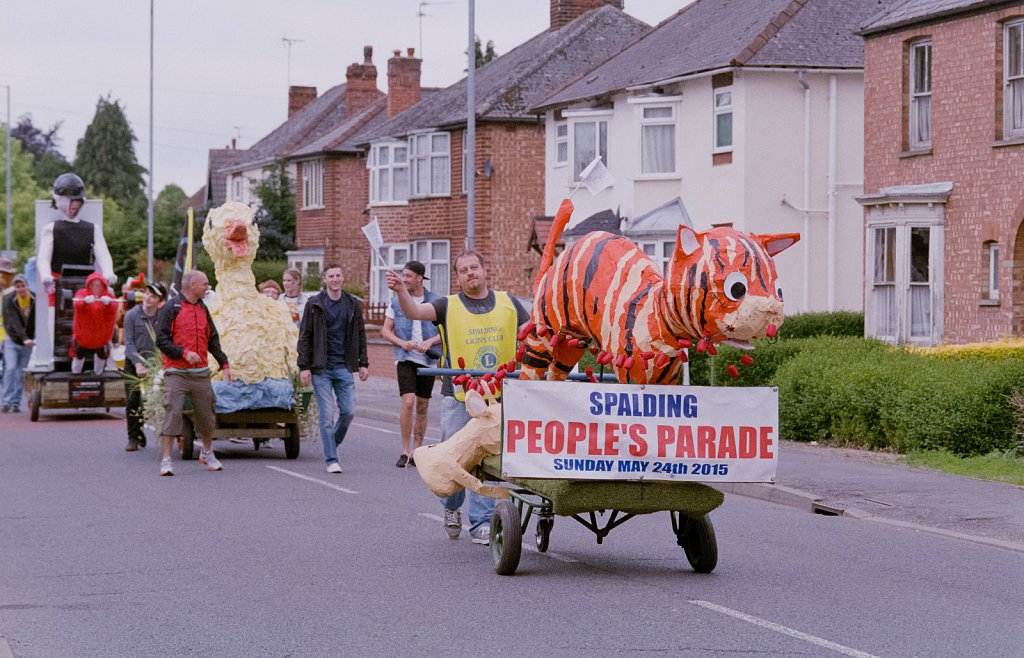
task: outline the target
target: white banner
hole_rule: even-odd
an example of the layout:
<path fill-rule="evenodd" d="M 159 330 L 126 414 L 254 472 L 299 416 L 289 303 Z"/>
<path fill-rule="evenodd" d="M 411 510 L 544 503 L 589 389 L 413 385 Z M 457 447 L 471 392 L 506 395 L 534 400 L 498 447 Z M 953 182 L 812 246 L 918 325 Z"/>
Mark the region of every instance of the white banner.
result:
<path fill-rule="evenodd" d="M 507 380 L 503 382 L 503 438 L 502 465 L 503 477 L 611 480 L 655 480 L 721 482 L 775 482 L 777 463 L 778 433 L 778 394 L 775 388 L 660 386 Z"/>

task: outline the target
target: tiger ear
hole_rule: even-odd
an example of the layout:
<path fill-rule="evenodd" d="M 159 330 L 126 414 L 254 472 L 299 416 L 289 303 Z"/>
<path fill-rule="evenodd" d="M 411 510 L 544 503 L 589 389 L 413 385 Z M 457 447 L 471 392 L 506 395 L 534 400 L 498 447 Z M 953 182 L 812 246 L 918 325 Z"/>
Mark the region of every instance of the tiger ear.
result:
<path fill-rule="evenodd" d="M 800 233 L 785 233 L 781 234 L 768 234 L 760 235 L 751 233 L 751 237 L 763 247 L 770 256 L 775 256 L 798 242 L 800 238 Z"/>
<path fill-rule="evenodd" d="M 677 240 L 676 251 L 684 254 L 688 256 L 697 251 L 700 247 L 699 239 L 695 231 L 690 227 L 683 225 L 679 225 L 677 235 Z"/>

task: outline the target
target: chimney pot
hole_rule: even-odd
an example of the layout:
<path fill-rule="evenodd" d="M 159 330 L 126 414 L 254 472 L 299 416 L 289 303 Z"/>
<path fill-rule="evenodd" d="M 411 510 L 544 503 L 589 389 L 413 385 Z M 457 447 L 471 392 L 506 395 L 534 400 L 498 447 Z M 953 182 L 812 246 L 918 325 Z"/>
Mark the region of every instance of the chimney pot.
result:
<path fill-rule="evenodd" d="M 400 57 L 401 53 L 401 50 L 399 49 L 395 49 L 393 52 L 393 56 L 396 57 Z"/>
<path fill-rule="evenodd" d="M 373 50 L 372 46 L 368 45 L 363 47 L 364 60 L 363 65 L 372 64 L 372 60 Z"/>
<path fill-rule="evenodd" d="M 415 50 L 413 47 L 409 47 L 408 49 L 407 47 L 407 56 L 411 58 L 412 57 L 414 57 Z"/>
<path fill-rule="evenodd" d="M 623 0 L 550 0 L 550 31 L 557 30 L 586 13 L 605 5 L 610 5 L 619 9 L 623 10 Z"/>

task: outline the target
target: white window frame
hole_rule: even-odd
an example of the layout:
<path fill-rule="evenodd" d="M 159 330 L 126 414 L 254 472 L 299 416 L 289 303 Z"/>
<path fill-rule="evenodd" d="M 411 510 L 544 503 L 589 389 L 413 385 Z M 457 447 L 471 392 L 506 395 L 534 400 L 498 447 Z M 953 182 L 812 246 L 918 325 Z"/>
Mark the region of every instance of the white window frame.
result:
<path fill-rule="evenodd" d="M 584 157 L 577 151 L 576 136 L 578 128 L 593 123 L 595 149 L 596 153 L 601 155 L 605 166 L 609 166 L 609 156 L 611 138 L 610 130 L 613 114 L 612 110 L 579 110 L 571 111 L 567 110 L 563 114 L 569 122 L 569 149 L 572 166 L 571 174 L 569 183 L 574 185 L 583 169 L 593 160 L 594 156 Z M 603 124 L 604 130 L 604 149 L 601 148 L 601 128 Z M 581 159 L 587 160 L 581 163 Z"/>
<path fill-rule="evenodd" d="M 370 261 L 370 304 L 385 304 L 390 302 L 391 294 L 386 285 L 386 270 L 401 270 L 407 261 L 414 259 L 424 263 L 429 279 L 423 284 L 435 294 L 443 296 L 450 294 L 450 242 L 446 240 L 420 240 L 411 242 L 384 244 L 379 250 L 383 261 L 373 256 Z"/>
<path fill-rule="evenodd" d="M 323 194 L 323 159 L 301 161 L 302 197 L 302 210 L 324 208 Z"/>
<path fill-rule="evenodd" d="M 639 248 L 660 267 L 662 273 L 666 274 L 668 265 L 672 258 L 675 248 L 675 238 L 662 240 L 648 238 L 639 240 L 636 242 Z"/>
<path fill-rule="evenodd" d="M 1003 139 L 1024 138 L 1024 20 L 1015 20 L 1007 23 L 1004 27 L 1004 82 L 1003 101 L 1004 105 L 1003 118 Z M 1016 38 L 1016 44 L 1011 43 Z"/>
<path fill-rule="evenodd" d="M 893 344 L 934 345 L 941 341 L 943 328 L 943 262 L 944 228 L 940 211 L 932 218 L 924 218 L 930 212 L 926 210 L 911 218 L 875 221 L 869 219 L 866 238 L 867 254 L 865 322 L 866 334 Z M 912 235 L 915 229 L 928 229 L 928 276 L 926 281 L 915 281 L 911 271 L 912 263 Z M 893 241 L 891 252 L 894 260 L 891 264 L 892 279 L 878 277 L 878 247 L 876 240 L 876 231 L 888 231 Z M 913 302 L 916 288 L 927 288 L 927 308 L 915 310 Z M 927 331 L 914 333 L 914 315 L 921 312 L 927 312 Z M 888 323 L 882 322 L 887 313 L 893 314 Z M 885 323 L 890 325 L 891 331 L 883 331 Z M 885 306 L 885 296 L 892 299 Z"/>
<path fill-rule="evenodd" d="M 721 87 L 713 88 L 713 153 L 717 153 L 732 152 L 734 141 L 733 104 L 733 86 L 730 85 Z M 720 144 L 719 125 L 719 117 L 729 115 L 730 119 L 730 135 L 728 144 Z M 727 94 L 728 103 L 720 104 L 720 98 L 725 98 Z"/>
<path fill-rule="evenodd" d="M 236 176 L 232 177 L 232 200 L 240 202 L 244 202 L 243 195 L 244 191 L 243 182 L 244 178 L 241 174 Z"/>
<path fill-rule="evenodd" d="M 447 132 L 418 133 L 409 137 L 410 187 L 410 198 L 438 196 L 447 196 L 451 194 L 451 135 Z M 426 168 L 425 184 L 420 182 L 420 172 Z M 435 167 L 444 174 L 439 177 L 434 176 Z M 437 140 L 443 140 L 443 146 L 435 148 Z"/>
<path fill-rule="evenodd" d="M 986 299 L 992 301 L 998 301 L 1000 298 L 999 286 L 1000 270 L 1000 247 L 998 241 L 988 241 L 984 243 L 985 251 L 985 256 L 987 264 L 986 273 L 987 284 Z"/>
<path fill-rule="evenodd" d="M 639 124 L 639 167 L 638 178 L 652 178 L 675 177 L 677 170 L 676 109 L 674 105 L 653 104 L 649 105 L 644 104 L 637 108 L 637 117 Z M 649 128 L 662 127 L 671 127 L 669 139 L 671 167 L 664 171 L 645 171 L 646 161 L 644 149 L 646 144 L 645 135 Z M 667 116 L 654 116 L 654 112 L 667 111 Z"/>
<path fill-rule="evenodd" d="M 553 157 L 554 167 L 564 167 L 568 165 L 569 161 L 569 126 L 568 122 L 563 120 L 554 123 L 554 148 Z"/>
<path fill-rule="evenodd" d="M 931 148 L 933 136 L 932 105 L 932 44 L 931 39 L 922 39 L 910 43 L 908 84 L 909 104 L 908 142 L 910 150 L 925 150 Z M 926 129 L 921 126 L 920 115 L 926 111 L 927 115 L 927 134 L 919 134 Z M 918 76 L 920 63 L 922 58 L 926 58 L 925 65 L 922 76 Z"/>
<path fill-rule="evenodd" d="M 409 194 L 410 181 L 409 176 L 409 169 L 408 142 L 401 141 L 372 144 L 367 163 L 369 172 L 370 203 L 374 205 L 406 205 Z M 402 190 L 396 184 L 397 173 L 405 171 L 405 183 Z M 382 193 L 380 184 L 382 176 L 387 183 L 387 191 Z"/>

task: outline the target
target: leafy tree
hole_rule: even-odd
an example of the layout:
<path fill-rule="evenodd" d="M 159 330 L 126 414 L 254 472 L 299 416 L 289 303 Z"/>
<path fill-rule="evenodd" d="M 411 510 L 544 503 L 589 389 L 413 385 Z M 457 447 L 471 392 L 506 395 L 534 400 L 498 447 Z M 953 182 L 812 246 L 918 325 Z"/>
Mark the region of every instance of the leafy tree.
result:
<path fill-rule="evenodd" d="M 95 114 L 84 135 L 78 142 L 75 169 L 76 173 L 81 176 L 88 186 L 103 196 L 113 199 L 127 212 L 141 216 L 146 214 L 146 200 L 143 175 L 147 171 L 137 163 L 134 147 L 136 138 L 118 101 L 111 101 L 109 96 L 98 100 Z"/>
<path fill-rule="evenodd" d="M 292 249 L 294 245 L 295 223 L 295 199 L 290 178 L 287 173 L 286 164 L 280 160 L 267 170 L 267 175 L 254 188 L 254 193 L 260 200 L 260 207 L 256 214 L 256 219 L 260 232 L 260 241 L 258 257 L 262 260 L 276 260 L 285 258 L 285 251 Z"/>
<path fill-rule="evenodd" d="M 134 276 L 140 271 L 145 271 L 147 228 L 146 221 L 134 213 L 127 212 L 115 199 L 103 198 L 104 234 L 113 262 L 115 272 L 121 281 Z M 141 252 L 143 266 L 139 268 L 138 259 Z"/>
<path fill-rule="evenodd" d="M 492 61 L 497 55 L 495 51 L 495 45 L 492 40 L 488 40 L 485 47 L 481 48 L 481 41 L 479 36 L 475 36 L 475 67 L 478 68 Z"/>
<path fill-rule="evenodd" d="M 10 133 L 21 142 L 22 150 L 33 155 L 33 177 L 38 185 L 45 190 L 50 189 L 55 178 L 60 174 L 71 170 L 72 166 L 61 153 L 58 148 L 60 140 L 56 135 L 63 122 L 58 122 L 48 129 L 44 130 L 34 125 L 30 113 L 19 118 L 18 123 Z"/>
<path fill-rule="evenodd" d="M 24 151 L 20 140 L 12 139 L 11 150 L 11 171 L 12 249 L 18 252 L 17 263 L 20 267 L 34 252 L 35 210 L 35 201 L 49 198 L 48 191 L 39 187 L 33 177 L 33 158 L 31 153 Z M 0 165 L 0 217 L 5 219 L 6 199 L 6 168 Z M 5 131 L 0 127 L 0 153 L 6 150 Z M 0 231 L 0 245 L 6 245 L 6 224 Z"/>
<path fill-rule="evenodd" d="M 179 241 L 187 218 L 188 196 L 178 185 L 170 184 L 162 190 L 154 201 L 154 259 L 174 261 Z"/>

